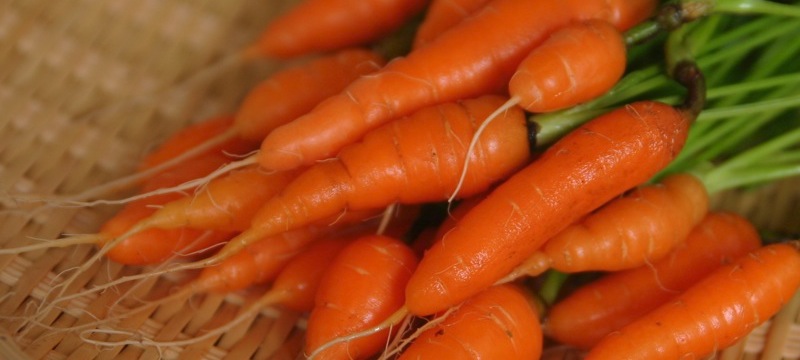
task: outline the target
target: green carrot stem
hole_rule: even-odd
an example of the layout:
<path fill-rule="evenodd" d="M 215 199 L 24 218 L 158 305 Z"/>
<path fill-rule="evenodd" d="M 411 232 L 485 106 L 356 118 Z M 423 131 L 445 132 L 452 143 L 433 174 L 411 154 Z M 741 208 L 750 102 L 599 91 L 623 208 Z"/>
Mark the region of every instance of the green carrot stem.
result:
<path fill-rule="evenodd" d="M 781 98 L 770 99 L 749 103 L 716 108 L 707 109 L 701 113 L 697 120 L 698 122 L 705 121 L 716 121 L 729 118 L 735 116 L 740 116 L 760 113 L 766 111 L 784 108 L 783 109 L 800 106 L 800 95 L 794 95 Z"/>
<path fill-rule="evenodd" d="M 744 14 L 758 14 L 793 17 L 800 17 L 800 8 L 795 6 L 768 1 L 760 0 L 715 0 L 713 6 L 713 11 L 719 13 Z"/>

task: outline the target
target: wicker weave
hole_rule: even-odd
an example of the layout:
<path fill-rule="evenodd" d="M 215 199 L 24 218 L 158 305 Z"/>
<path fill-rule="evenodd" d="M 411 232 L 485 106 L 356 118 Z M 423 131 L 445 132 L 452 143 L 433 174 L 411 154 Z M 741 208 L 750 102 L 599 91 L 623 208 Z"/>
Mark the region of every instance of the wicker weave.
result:
<path fill-rule="evenodd" d="M 185 124 L 232 110 L 249 87 L 271 70 L 268 66 L 254 66 L 234 71 L 212 83 L 178 87 L 186 76 L 252 40 L 270 17 L 284 9 L 291 1 L 236 0 L 110 1 L 70 0 L 2 0 L 0 8 L 0 194 L 72 194 L 131 172 L 138 159 L 151 147 Z M 19 331 L 22 321 L 50 292 L 59 274 L 86 261 L 94 252 L 93 246 L 74 246 L 0 257 L 0 359 L 75 359 L 238 358 L 294 359 L 300 352 L 302 337 L 297 315 L 268 309 L 220 337 L 187 346 L 174 346 L 161 349 L 136 344 L 101 347 L 88 343 L 73 332 L 57 330 L 92 322 L 113 307 L 121 312 L 138 298 L 157 298 L 187 278 L 179 276 L 163 277 L 134 285 L 124 284 L 111 291 L 76 298 L 62 308 L 51 310 L 39 325 Z M 259 289 L 247 293 L 196 296 L 188 303 L 163 304 L 154 311 L 130 314 L 114 330 L 140 330 L 160 341 L 185 339 L 230 320 Z M 109 207 L 47 209 L 30 215 L 31 204 L 22 204 L 2 195 L 0 219 L 0 247 L 11 247 L 73 233 L 91 233 L 117 209 Z M 740 211 L 765 228 L 783 232 L 800 232 L 797 196 L 800 182 L 793 180 L 753 193 L 725 195 L 716 202 L 717 206 Z M 720 354 L 721 359 L 781 358 L 800 358 L 799 300 L 797 296 L 779 315 L 736 346 Z M 67 294 L 143 270 L 103 261 L 82 276 Z M 94 334 L 91 339 L 120 342 L 128 336 Z M 159 94 L 156 102 L 139 94 Z"/>

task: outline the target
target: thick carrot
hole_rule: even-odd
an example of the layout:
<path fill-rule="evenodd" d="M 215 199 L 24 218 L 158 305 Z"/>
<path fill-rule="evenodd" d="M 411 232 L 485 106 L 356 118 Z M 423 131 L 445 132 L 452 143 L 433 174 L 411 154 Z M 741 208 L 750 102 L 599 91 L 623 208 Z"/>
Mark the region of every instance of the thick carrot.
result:
<path fill-rule="evenodd" d="M 266 169 L 280 170 L 293 168 L 333 156 L 343 147 L 358 140 L 368 131 L 400 116 L 404 116 L 426 106 L 496 92 L 505 87 L 517 66 L 528 53 L 542 42 L 552 32 L 570 22 L 597 18 L 609 21 L 621 30 L 627 29 L 650 15 L 656 4 L 653 0 L 617 1 L 582 0 L 558 1 L 498 0 L 440 36 L 428 46 L 418 48 L 405 57 L 396 59 L 375 74 L 355 81 L 342 92 L 326 100 L 309 113 L 284 126 L 277 128 L 263 140 L 258 163 Z"/>
<path fill-rule="evenodd" d="M 499 96 L 486 96 L 479 98 L 429 107 L 370 132 L 363 140 L 344 149 L 337 158 L 316 164 L 301 174 L 279 194 L 266 202 L 253 219 L 252 226 L 231 241 L 229 245 L 251 238 L 259 238 L 304 225 L 345 211 L 383 208 L 396 202 L 409 204 L 443 200 L 456 189 L 464 163 L 468 160 L 470 171 L 458 195 L 466 197 L 480 192 L 522 167 L 529 158 L 528 132 L 523 112 L 519 109 L 511 109 L 487 127 L 477 149 L 468 155 L 466 144 L 470 141 L 481 120 L 506 99 Z"/>
<path fill-rule="evenodd" d="M 722 266 L 689 288 L 679 296 L 619 330 L 607 335 L 584 358 L 588 360 L 605 359 L 675 359 L 700 358 L 731 345 L 775 314 L 793 295 L 800 287 L 800 243 L 794 242 L 770 244 L 738 258 L 735 262 Z"/>
<path fill-rule="evenodd" d="M 682 173 L 669 176 L 657 184 L 639 187 L 618 198 L 613 200 L 545 242 L 543 246 L 513 271 L 507 278 L 514 278 L 524 274 L 536 276 L 548 269 L 553 269 L 566 273 L 586 271 L 614 271 L 636 267 L 652 262 L 665 256 L 676 246 L 683 241 L 708 212 L 709 200 L 704 184 L 693 175 Z"/>
<path fill-rule="evenodd" d="M 694 228 L 685 241 L 666 257 L 652 264 L 624 271 L 612 273 L 581 287 L 556 304 L 549 310 L 544 327 L 547 335 L 562 343 L 585 349 L 592 347 L 604 336 L 619 329 L 669 300 L 717 268 L 761 246 L 760 238 L 755 228 L 747 219 L 732 213 L 712 212 L 707 215 L 699 225 Z"/>
<path fill-rule="evenodd" d="M 431 0 L 425 14 L 424 18 L 418 27 L 414 37 L 413 48 L 417 48 L 425 45 L 466 18 L 471 15 L 490 2 L 490 0 Z"/>
<path fill-rule="evenodd" d="M 476 206 L 439 242 L 433 245 L 424 256 L 407 289 L 407 308 L 415 315 L 432 314 L 454 305 L 495 283 L 540 247 L 544 242 L 587 214 L 625 191 L 646 181 L 670 162 L 682 148 L 686 138 L 691 115 L 660 102 L 643 101 L 630 104 L 594 119 L 568 134 L 552 146 L 539 158 L 501 184 Z"/>
<path fill-rule="evenodd" d="M 397 29 L 413 16 L 420 12 L 427 4 L 427 0 L 364 0 L 356 2 L 345 0 L 305 0 L 271 22 L 253 45 L 244 51 L 244 57 L 286 58 L 330 51 L 353 46 L 366 44 L 382 38 Z"/>
<path fill-rule="evenodd" d="M 542 351 L 542 333 L 537 312 L 528 297 L 520 287 L 510 284 L 492 286 L 467 300 L 441 322 L 421 333 L 401 355 L 400 359 L 538 359 Z"/>
<path fill-rule="evenodd" d="M 313 359 L 329 359 L 336 358 L 365 359 L 377 353 L 383 346 L 389 336 L 389 332 L 385 331 L 348 342 L 338 343 L 328 347 L 323 346 L 335 338 L 362 330 L 375 324 L 401 306 L 404 302 L 403 291 L 407 280 L 415 268 L 417 260 L 412 250 L 397 239 L 376 235 L 359 238 L 342 250 L 330 265 L 319 285 L 315 301 L 315 305 L 309 316 L 306 334 L 306 353 Z"/>

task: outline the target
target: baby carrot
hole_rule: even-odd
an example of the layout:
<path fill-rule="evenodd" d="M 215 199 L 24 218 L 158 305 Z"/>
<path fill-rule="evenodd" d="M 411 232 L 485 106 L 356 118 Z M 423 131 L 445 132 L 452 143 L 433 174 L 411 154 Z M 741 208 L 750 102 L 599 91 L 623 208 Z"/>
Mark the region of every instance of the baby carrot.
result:
<path fill-rule="evenodd" d="M 351 341 L 325 346 L 327 342 L 341 336 L 356 332 L 375 324 L 404 304 L 403 289 L 417 262 L 412 250 L 397 239 L 376 235 L 359 238 L 342 250 L 334 260 L 321 280 L 316 296 L 315 305 L 309 317 L 306 334 L 306 353 L 310 359 L 329 359 L 336 358 L 365 359 L 379 352 L 389 335 L 389 331 L 385 331 Z"/>
<path fill-rule="evenodd" d="M 429 315 L 456 304 L 496 282 L 534 252 L 548 239 L 582 217 L 621 193 L 647 180 L 668 164 L 681 149 L 686 138 L 689 122 L 688 114 L 662 103 L 647 100 L 630 104 L 590 121 L 567 135 L 549 148 L 542 156 L 501 184 L 476 206 L 439 242 L 433 245 L 424 256 L 407 289 L 407 308 L 416 315 Z"/>
<path fill-rule="evenodd" d="M 592 347 L 605 335 L 619 329 L 672 298 L 717 268 L 762 246 L 756 228 L 746 219 L 733 213 L 711 212 L 692 231 L 684 242 L 664 258 L 652 264 L 624 271 L 611 273 L 578 289 L 556 304 L 549 310 L 544 327 L 547 335 L 562 343 L 585 349 Z"/>
<path fill-rule="evenodd" d="M 301 174 L 277 195 L 264 204 L 253 219 L 251 227 L 229 242 L 228 247 L 251 238 L 259 238 L 290 229 L 349 210 L 379 209 L 394 203 L 411 204 L 442 200 L 455 190 L 465 161 L 471 168 L 459 196 L 467 196 L 481 192 L 523 166 L 529 158 L 528 132 L 523 112 L 519 109 L 512 109 L 487 127 L 476 151 L 468 154 L 466 146 L 482 119 L 506 99 L 500 96 L 485 96 L 480 98 L 445 104 L 424 109 L 372 131 L 360 142 L 343 149 L 337 158 L 316 164 Z"/>
<path fill-rule="evenodd" d="M 354 2 L 347 0 L 304 0 L 271 22 L 256 41 L 242 53 L 244 57 L 277 58 L 286 58 L 325 52 L 368 43 L 380 39 L 398 28 L 427 5 L 427 0 L 365 0 Z"/>
<path fill-rule="evenodd" d="M 600 96 L 612 88 L 624 73 L 627 61 L 625 40 L 619 30 L 605 20 L 588 20 L 567 25 L 555 32 L 545 41 L 528 54 L 509 81 L 510 102 L 519 102 L 520 106 L 530 112 L 538 113 L 555 111 L 576 105 Z"/>
<path fill-rule="evenodd" d="M 266 169 L 278 170 L 294 168 L 333 156 L 343 147 L 358 140 L 369 130 L 400 116 L 404 116 L 426 106 L 495 92 L 505 87 L 519 62 L 551 33 L 570 22 L 599 18 L 610 22 L 622 31 L 650 16 L 656 4 L 653 0 L 617 1 L 580 0 L 560 1 L 497 0 L 439 37 L 429 45 L 416 49 L 405 57 L 396 59 L 375 74 L 355 80 L 345 90 L 323 102 L 309 113 L 275 130 L 263 140 L 258 163 Z"/>
<path fill-rule="evenodd" d="M 800 243 L 794 241 L 767 245 L 739 258 L 733 263 L 722 266 L 672 300 L 624 327 L 606 336 L 590 350 L 585 359 L 589 360 L 604 359 L 668 359 L 701 358 L 717 350 L 730 346 L 776 313 L 793 295 L 800 287 L 800 254 L 798 250 Z"/>
<path fill-rule="evenodd" d="M 542 333 L 537 312 L 532 302 L 520 287 L 512 284 L 505 284 L 491 287 L 468 299 L 441 322 L 421 333 L 400 356 L 400 360 L 416 359 L 538 359 L 542 351 Z"/>
<path fill-rule="evenodd" d="M 550 268 L 567 273 L 586 271 L 613 271 L 637 267 L 658 259 L 666 255 L 686 237 L 703 218 L 708 210 L 708 196 L 704 184 L 693 175 L 681 173 L 669 176 L 657 184 L 639 187 L 630 191 L 624 196 L 614 199 L 600 208 L 545 242 L 543 246 L 506 277 L 513 278 L 523 274 L 535 277 Z"/>

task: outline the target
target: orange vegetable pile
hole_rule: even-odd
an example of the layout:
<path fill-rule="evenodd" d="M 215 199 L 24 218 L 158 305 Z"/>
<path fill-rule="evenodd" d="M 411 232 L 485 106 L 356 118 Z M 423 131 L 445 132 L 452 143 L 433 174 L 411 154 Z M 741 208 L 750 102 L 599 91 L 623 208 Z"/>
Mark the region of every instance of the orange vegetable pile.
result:
<path fill-rule="evenodd" d="M 104 256 L 128 265 L 150 265 L 182 260 L 174 266 L 118 280 L 106 286 L 176 271 L 201 269 L 197 279 L 164 299 L 150 299 L 134 312 L 203 292 L 230 292 L 258 286 L 270 289 L 231 322 L 202 336 L 220 334 L 268 305 L 308 314 L 304 353 L 313 359 L 444 358 L 536 359 L 550 341 L 585 349 L 587 359 L 658 359 L 699 358 L 731 344 L 777 312 L 800 286 L 800 256 L 796 240 L 764 244 L 752 224 L 736 214 L 711 211 L 703 178 L 679 171 L 655 180 L 682 152 L 705 101 L 704 76 L 691 58 L 680 58 L 663 71 L 680 87 L 678 104 L 654 99 L 631 100 L 586 121 L 549 144 L 537 144 L 536 115 L 572 108 L 609 94 L 625 74 L 632 42 L 626 32 L 651 26 L 656 35 L 672 30 L 656 0 L 464 1 L 366 1 L 308 0 L 269 26 L 257 44 L 237 55 L 249 58 L 311 58 L 285 67 L 253 89 L 236 112 L 181 130 L 141 162 L 141 171 L 156 168 L 138 183 L 140 194 L 114 217 L 94 235 L 3 251 L 8 253 L 88 242 L 99 245 L 94 260 Z M 538 297 L 538 278 L 553 273 L 606 273 L 550 305 Z M 416 39 L 404 39 L 411 51 L 393 59 L 366 47 L 408 24 L 419 27 Z M 432 221 L 419 209 L 439 204 L 444 221 Z M 202 338 L 171 342 L 139 341 L 154 346 L 183 346 Z M 64 277 L 64 290 L 91 262 Z M 70 299 L 62 292 L 41 313 Z M 84 202 L 98 193 L 64 198 Z M 231 155 L 253 154 L 240 161 Z"/>

